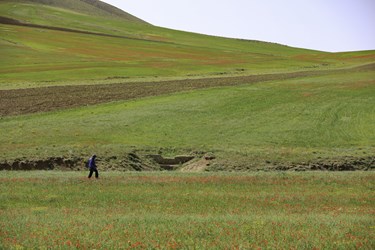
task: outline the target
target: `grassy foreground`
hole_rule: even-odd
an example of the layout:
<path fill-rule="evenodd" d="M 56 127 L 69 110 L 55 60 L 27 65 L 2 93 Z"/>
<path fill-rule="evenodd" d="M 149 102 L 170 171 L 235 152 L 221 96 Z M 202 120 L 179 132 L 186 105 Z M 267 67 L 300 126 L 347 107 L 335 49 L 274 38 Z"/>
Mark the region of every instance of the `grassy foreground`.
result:
<path fill-rule="evenodd" d="M 193 248 L 204 249 L 212 248 L 221 249 L 239 248 L 318 249 L 374 249 L 375 211 L 374 195 L 375 173 L 369 172 L 335 173 L 277 173 L 223 174 L 129 173 L 103 172 L 100 180 L 87 180 L 84 172 L 41 172 L 0 172 L 0 248 L 11 249 L 49 248 L 124 249 L 128 248 L 169 249 Z"/>

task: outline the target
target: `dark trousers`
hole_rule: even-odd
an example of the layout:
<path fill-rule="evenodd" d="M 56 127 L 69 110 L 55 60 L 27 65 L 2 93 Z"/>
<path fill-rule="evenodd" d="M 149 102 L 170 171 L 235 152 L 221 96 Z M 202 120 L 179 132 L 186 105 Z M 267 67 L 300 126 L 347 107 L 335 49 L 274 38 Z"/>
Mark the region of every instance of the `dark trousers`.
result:
<path fill-rule="evenodd" d="M 97 169 L 95 168 L 90 168 L 90 172 L 88 178 L 91 178 L 93 173 L 94 171 L 95 173 L 95 177 L 98 178 L 99 178 L 99 174 Z"/>

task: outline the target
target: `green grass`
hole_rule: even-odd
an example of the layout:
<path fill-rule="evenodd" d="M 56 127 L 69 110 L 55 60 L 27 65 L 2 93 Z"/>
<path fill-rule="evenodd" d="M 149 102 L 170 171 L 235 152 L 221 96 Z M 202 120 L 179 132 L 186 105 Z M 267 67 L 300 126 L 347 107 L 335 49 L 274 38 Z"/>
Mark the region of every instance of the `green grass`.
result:
<path fill-rule="evenodd" d="M 176 45 L 172 44 L 95 36 L 55 31 L 47 31 L 29 28 L 0 25 L 0 32 L 5 40 L 1 45 L 2 57 L 0 61 L 1 82 L 0 87 L 4 88 L 14 82 L 34 82 L 49 81 L 51 86 L 56 81 L 102 79 L 113 77 L 169 77 L 195 75 L 235 74 L 287 71 L 305 65 L 311 65 L 311 63 L 300 63 L 278 57 L 259 55 L 250 52 L 246 53 L 242 51 L 225 51 L 209 48 L 185 45 Z M 268 67 L 273 66 L 272 71 Z"/>
<path fill-rule="evenodd" d="M 77 5 L 77 12 L 61 8 L 9 1 L 0 3 L 0 15 L 35 24 L 68 28 L 136 38 L 140 40 L 106 37 L 7 25 L 0 25 L 0 50 L 1 54 L 0 65 L 0 89 L 50 85 L 60 85 L 61 83 L 78 84 L 82 81 L 99 80 L 116 77 L 125 77 L 133 79 L 145 77 L 178 77 L 207 76 L 221 74 L 229 75 L 300 71 L 305 70 L 318 70 L 354 66 L 374 61 L 373 51 L 341 54 L 326 53 L 289 47 L 277 44 L 254 41 L 244 41 L 233 39 L 215 37 L 167 29 L 141 23 L 128 21 L 97 14 L 90 15 L 81 12 Z"/>
<path fill-rule="evenodd" d="M 0 158 L 9 159 L 22 156 L 30 158 L 96 152 L 103 155 L 119 155 L 125 149 L 133 148 L 158 150 L 162 148 L 183 153 L 194 151 L 211 151 L 231 161 L 254 165 L 262 165 L 266 161 L 284 162 L 303 161 L 320 157 L 370 156 L 374 153 L 375 129 L 375 94 L 374 71 L 344 73 L 281 81 L 275 81 L 239 86 L 208 89 L 129 101 L 123 101 L 94 106 L 54 112 L 14 117 L 5 117 L 0 120 L 0 130 L 4 131 L 0 136 Z"/>
<path fill-rule="evenodd" d="M 102 155 L 119 155 L 130 149 L 158 151 L 161 147 L 168 153 L 189 153 L 193 151 L 211 151 L 232 164 L 263 165 L 267 162 L 297 162 L 327 158 L 350 156 L 360 157 L 373 155 L 375 146 L 374 87 L 374 72 L 342 73 L 284 81 L 278 81 L 233 87 L 209 89 L 132 101 L 126 101 L 49 113 L 14 117 L 1 117 L 0 122 L 0 159 L 5 160 L 23 157 L 32 159 L 53 156 L 90 154 L 93 150 Z M 339 53 L 327 53 L 256 41 L 246 41 L 208 36 L 166 29 L 136 22 L 130 22 L 93 13 L 89 15 L 81 12 L 54 7 L 3 1 L 0 5 L 0 15 L 36 24 L 71 28 L 124 36 L 143 40 L 107 37 L 7 25 L 0 25 L 0 89 L 7 89 L 64 85 L 93 84 L 149 80 L 261 74 L 267 73 L 346 68 L 374 62 L 374 51 Z"/>
<path fill-rule="evenodd" d="M 0 247 L 7 249 L 59 248 L 120 249 L 128 248 L 171 249 L 175 248 L 218 249 L 238 248 L 245 249 L 261 248 L 304 249 L 371 249 L 375 248 L 374 227 L 374 189 L 375 177 L 373 172 L 335 173 L 280 173 L 226 174 L 170 174 L 162 173 L 126 174 L 114 172 L 101 172 L 101 180 L 86 180 L 85 173 L 79 172 L 0 172 L 0 186 L 2 191 L 0 197 Z"/>
<path fill-rule="evenodd" d="M 84 172 L 26 172 L 0 171 L 0 249 L 68 248 L 111 249 L 137 248 L 242 249 L 262 248 L 267 249 L 375 249 L 374 190 L 375 177 L 373 172 L 325 173 L 243 173 L 239 174 L 125 173 L 101 171 L 101 180 L 87 180 Z M 86 157 L 95 152 L 102 158 L 116 155 L 120 159 L 129 152 L 153 153 L 162 152 L 164 156 L 195 152 L 211 152 L 217 157 L 211 170 L 251 169 L 263 167 L 270 163 L 286 164 L 352 156 L 357 158 L 373 156 L 375 151 L 375 76 L 373 71 L 343 73 L 208 89 L 31 115 L 0 117 L 0 162 L 11 161 L 17 158 L 25 161 L 56 156 L 66 158 L 78 156 Z M 3 0 L 0 4 L 0 15 L 35 24 L 70 28 L 129 37 L 143 40 L 107 37 L 5 25 L 0 25 L 0 89 L 123 82 L 149 80 L 256 74 L 345 68 L 374 62 L 374 51 L 330 53 L 293 48 L 276 44 L 214 37 L 166 29 L 110 17 L 95 9 L 80 10 L 85 6 L 71 6 L 66 9 Z M 105 161 L 98 161 L 99 170 L 107 168 Z"/>
<path fill-rule="evenodd" d="M 133 23 L 145 24 L 145 22 L 115 7 L 98 0 L 90 0 L 91 3 L 86 3 L 89 1 L 64 0 L 66 1 L 54 0 L 3 0 L 1 9 L 7 16 L 19 18 L 28 21 L 35 20 L 42 22 L 46 20 L 50 20 L 57 24 L 59 23 L 64 25 L 68 22 L 67 17 L 84 18 L 93 17 L 104 18 L 114 20 L 120 20 Z M 71 21 L 68 25 L 77 25 L 76 23 Z M 100 25 L 97 22 L 90 26 Z"/>

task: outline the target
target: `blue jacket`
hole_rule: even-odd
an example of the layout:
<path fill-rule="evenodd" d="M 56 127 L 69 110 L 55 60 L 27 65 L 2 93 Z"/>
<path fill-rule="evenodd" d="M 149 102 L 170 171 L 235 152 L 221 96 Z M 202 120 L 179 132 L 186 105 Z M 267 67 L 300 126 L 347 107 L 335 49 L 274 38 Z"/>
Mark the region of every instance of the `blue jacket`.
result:
<path fill-rule="evenodd" d="M 89 161 L 88 165 L 90 169 L 96 169 L 96 167 L 95 158 L 92 158 L 92 156 L 89 160 Z"/>

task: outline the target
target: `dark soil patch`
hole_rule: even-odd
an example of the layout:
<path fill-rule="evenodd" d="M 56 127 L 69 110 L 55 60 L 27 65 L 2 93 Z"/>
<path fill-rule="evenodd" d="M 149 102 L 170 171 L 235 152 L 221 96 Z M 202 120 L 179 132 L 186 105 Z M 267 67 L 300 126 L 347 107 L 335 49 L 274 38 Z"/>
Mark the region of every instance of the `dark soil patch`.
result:
<path fill-rule="evenodd" d="M 169 171 L 178 169 L 183 164 L 188 162 L 194 159 L 196 157 L 192 156 L 177 156 L 173 158 L 165 158 L 162 156 L 158 154 L 153 154 L 155 155 L 148 155 L 149 159 L 150 158 L 158 164 L 159 164 L 162 169 L 165 170 L 169 170 Z"/>
<path fill-rule="evenodd" d="M 68 32 L 75 33 L 100 36 L 118 38 L 136 40 L 152 42 L 165 43 L 172 43 L 170 42 L 160 41 L 154 40 L 150 40 L 138 38 L 123 36 L 114 35 L 102 33 L 86 31 L 60 27 L 48 26 L 29 23 L 25 23 L 18 20 L 6 17 L 0 16 L 0 24 L 2 24 L 18 26 L 26 27 L 44 29 L 58 31 Z"/>
<path fill-rule="evenodd" d="M 29 170 L 48 170 L 77 171 L 88 170 L 87 165 L 88 159 L 81 157 L 50 157 L 46 159 L 36 159 L 32 160 L 26 159 L 18 159 L 0 162 L 0 170 L 20 170 L 24 171 Z M 97 158 L 97 163 L 99 170 L 133 171 L 157 171 L 162 170 L 158 164 L 152 161 L 150 161 L 148 157 L 141 156 L 134 153 L 125 153 L 121 156 L 117 156 L 101 157 Z"/>
<path fill-rule="evenodd" d="M 277 163 L 268 162 L 263 166 L 243 163 L 242 165 L 232 165 L 230 160 L 225 163 L 220 163 L 220 161 L 216 161 L 216 157 L 210 154 L 200 155 L 179 156 L 172 158 L 165 158 L 160 155 L 148 155 L 131 152 L 118 156 L 107 156 L 98 158 L 97 163 L 99 170 L 110 171 L 161 171 L 165 170 L 172 171 L 176 170 L 187 171 L 210 171 L 214 172 L 219 171 L 375 171 L 375 156 L 363 157 L 345 157 L 334 159 L 321 159 L 309 162 L 291 163 Z M 52 157 L 45 159 L 37 159 L 33 160 L 23 159 L 18 159 L 0 162 L 0 170 L 44 170 L 83 171 L 87 170 L 87 159 L 80 157 Z"/>
<path fill-rule="evenodd" d="M 77 158 L 65 159 L 61 157 L 51 157 L 47 159 L 34 160 L 20 159 L 16 159 L 12 161 L 7 161 L 0 163 L 0 170 L 44 170 L 63 169 L 72 170 L 76 169 L 79 165 L 86 166 L 81 158 Z"/>
<path fill-rule="evenodd" d="M 292 171 L 355 171 L 360 170 L 364 171 L 375 170 L 375 156 L 370 157 L 360 157 L 362 158 L 354 157 L 346 157 L 338 159 L 323 159 L 318 161 L 298 163 L 286 164 L 276 164 L 276 166 L 267 168 L 271 170 Z"/>
<path fill-rule="evenodd" d="M 231 86 L 275 80 L 279 80 L 296 78 L 309 76 L 329 74 L 340 72 L 363 71 L 371 71 L 375 70 L 375 64 L 371 64 L 351 69 L 324 71 L 312 71 L 276 74 L 253 75 L 249 76 L 214 78 L 194 79 L 154 82 L 106 84 L 98 85 L 60 86 L 55 86 L 38 88 L 7 90 L 0 90 L 0 116 L 8 116 L 51 111 L 110 102 L 114 101 L 125 100 L 154 96 L 198 89 L 225 86 Z"/>

